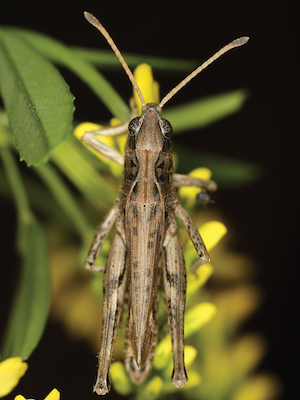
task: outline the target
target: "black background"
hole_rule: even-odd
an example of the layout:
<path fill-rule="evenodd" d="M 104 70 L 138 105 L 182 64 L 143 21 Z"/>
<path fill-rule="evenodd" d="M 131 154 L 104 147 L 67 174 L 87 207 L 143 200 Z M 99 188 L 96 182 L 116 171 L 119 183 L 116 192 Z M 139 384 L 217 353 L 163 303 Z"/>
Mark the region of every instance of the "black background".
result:
<path fill-rule="evenodd" d="M 260 266 L 257 280 L 265 292 L 265 304 L 248 324 L 248 328 L 262 332 L 269 342 L 269 351 L 260 368 L 272 371 L 281 378 L 285 387 L 283 399 L 299 399 L 298 381 L 299 363 L 296 323 L 299 318 L 299 308 L 297 303 L 299 258 L 297 254 L 298 196 L 296 117 L 299 113 L 296 67 L 295 59 L 299 50 L 297 23 L 298 12 L 296 1 L 193 1 L 146 1 L 137 2 L 123 1 L 15 1 L 0 2 L 0 23 L 24 27 L 43 32 L 71 45 L 109 49 L 101 35 L 85 21 L 82 14 L 85 9 L 94 13 L 111 33 L 121 51 L 142 54 L 204 60 L 220 47 L 238 36 L 248 35 L 252 38 L 246 46 L 225 56 L 203 73 L 171 101 L 173 105 L 204 96 L 243 87 L 249 89 L 250 97 L 241 112 L 201 131 L 176 138 L 177 142 L 190 143 L 206 151 L 262 164 L 265 174 L 261 180 L 249 186 L 233 190 L 219 190 L 217 202 L 238 234 L 235 246 L 239 250 L 251 255 Z M 31 357 L 29 370 L 18 388 L 26 397 L 43 398 L 56 385 L 64 398 L 93 398 L 87 389 L 92 383 L 96 361 L 84 344 L 69 344 L 58 327 L 49 326 L 37 351 Z M 88 120 L 107 119 L 109 114 L 90 91 L 82 87 L 74 76 L 69 74 L 67 78 L 76 99 L 76 118 Z M 18 268 L 9 261 L 15 258 L 14 254 L 1 262 L 1 302 L 4 315 L 1 319 L 1 326 L 4 322 L 9 296 L 4 294 L 3 285 L 10 290 Z M 7 216 L 5 240 L 1 239 L 1 259 L 8 248 L 13 254 L 15 219 L 13 207 L 4 201 L 1 211 L 1 222 Z M 125 75 L 108 72 L 108 77 L 125 100 L 131 96 L 131 87 Z M 162 96 L 183 77 L 179 74 L 159 77 Z M 69 365 L 59 365 L 59 351 L 69 355 Z M 75 383 L 72 389 L 68 386 L 70 377 Z M 13 276 L 6 284 L 6 273 Z"/>

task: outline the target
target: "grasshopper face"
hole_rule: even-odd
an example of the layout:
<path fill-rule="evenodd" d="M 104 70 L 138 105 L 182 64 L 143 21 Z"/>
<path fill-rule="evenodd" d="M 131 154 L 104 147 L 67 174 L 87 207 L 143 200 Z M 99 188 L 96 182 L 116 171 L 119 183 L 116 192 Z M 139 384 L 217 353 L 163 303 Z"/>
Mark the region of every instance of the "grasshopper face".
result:
<path fill-rule="evenodd" d="M 130 146 L 131 150 L 136 149 L 148 149 L 166 151 L 164 152 L 172 153 L 171 141 L 172 131 L 171 123 L 162 117 L 160 108 L 154 103 L 148 103 L 143 108 L 141 116 L 135 118 L 128 124 L 129 138 L 134 137 L 136 142 L 134 144 L 129 141 L 128 145 Z M 167 148 L 168 142 L 170 149 Z M 163 148 L 165 144 L 166 148 Z"/>

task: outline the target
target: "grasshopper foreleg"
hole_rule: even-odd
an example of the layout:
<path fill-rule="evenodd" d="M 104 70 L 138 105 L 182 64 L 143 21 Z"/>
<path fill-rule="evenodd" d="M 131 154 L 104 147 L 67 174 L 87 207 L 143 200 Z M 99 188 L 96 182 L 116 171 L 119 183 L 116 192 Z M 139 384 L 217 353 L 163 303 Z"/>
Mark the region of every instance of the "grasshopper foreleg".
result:
<path fill-rule="evenodd" d="M 165 241 L 164 242 L 164 253 L 163 278 L 165 295 L 167 308 L 167 312 L 171 338 L 173 358 L 173 366 L 172 383 L 179 388 L 183 387 L 188 380 L 184 363 L 184 318 L 186 291 L 186 271 L 182 248 L 176 235 L 176 222 L 172 213 L 168 211 L 167 223 L 168 223 Z"/>
<path fill-rule="evenodd" d="M 177 173 L 173 175 L 173 186 L 175 187 L 188 186 L 194 186 L 203 189 L 208 192 L 213 192 L 217 190 L 217 185 L 214 181 L 201 179 L 197 178 L 187 175 L 177 174 Z"/>
<path fill-rule="evenodd" d="M 106 144 L 102 141 L 96 136 L 95 132 L 100 134 L 101 130 L 100 131 L 96 131 L 86 132 L 85 133 L 81 139 L 82 141 L 94 150 L 105 157 L 106 158 L 115 162 L 118 164 L 123 165 L 124 163 L 124 156 L 121 154 L 116 150 Z"/>
<path fill-rule="evenodd" d="M 105 267 L 103 282 L 103 311 L 102 330 L 99 357 L 99 363 L 96 384 L 95 382 L 94 390 L 97 394 L 102 395 L 106 394 L 110 389 L 109 379 L 108 375 L 111 362 L 116 334 L 119 323 L 122 306 L 126 289 L 128 272 L 126 266 L 126 247 L 120 235 L 117 233 L 110 247 Z"/>

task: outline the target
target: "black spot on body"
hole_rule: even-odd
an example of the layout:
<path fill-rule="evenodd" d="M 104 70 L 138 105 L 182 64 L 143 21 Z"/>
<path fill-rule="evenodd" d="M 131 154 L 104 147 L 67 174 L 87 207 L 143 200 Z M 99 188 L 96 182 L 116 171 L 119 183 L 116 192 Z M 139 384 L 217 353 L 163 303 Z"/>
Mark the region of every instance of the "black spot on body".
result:
<path fill-rule="evenodd" d="M 135 367 L 134 358 L 132 357 L 130 357 L 130 361 L 129 366 L 130 364 L 130 368 L 133 372 L 137 369 Z"/>
<path fill-rule="evenodd" d="M 118 283 L 118 287 L 120 287 L 123 281 L 125 273 L 125 267 L 124 267 L 119 277 Z"/>
<path fill-rule="evenodd" d="M 165 162 L 163 161 L 161 161 L 157 167 L 158 168 L 163 169 L 165 165 Z"/>

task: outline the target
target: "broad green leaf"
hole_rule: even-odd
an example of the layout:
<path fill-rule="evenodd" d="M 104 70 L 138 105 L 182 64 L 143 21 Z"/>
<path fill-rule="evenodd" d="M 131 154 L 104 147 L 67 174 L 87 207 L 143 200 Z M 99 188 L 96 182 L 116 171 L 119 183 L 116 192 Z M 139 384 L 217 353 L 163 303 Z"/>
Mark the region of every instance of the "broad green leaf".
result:
<path fill-rule="evenodd" d="M 115 90 L 103 76 L 99 72 L 95 67 L 81 58 L 71 49 L 59 42 L 45 35 L 28 30 L 14 29 L 9 29 L 9 32 L 27 42 L 32 46 L 42 55 L 55 63 L 66 67 L 79 77 L 82 81 L 86 83 L 90 88 L 101 100 L 105 104 L 115 117 L 119 118 L 122 122 L 128 120 L 130 116 L 130 111 L 127 105 Z"/>
<path fill-rule="evenodd" d="M 32 352 L 38 344 L 46 323 L 50 302 L 50 276 L 49 269 L 48 254 L 45 235 L 37 220 L 32 220 L 29 224 L 25 224 L 21 227 L 19 239 L 22 249 L 22 268 L 18 285 L 12 307 L 1 353 L 4 359 L 11 357 L 19 356 L 24 360 L 28 359 Z"/>
<path fill-rule="evenodd" d="M 185 132 L 192 129 L 206 126 L 237 111 L 242 107 L 248 96 L 246 90 L 238 90 L 230 92 L 216 95 L 194 101 L 178 106 L 171 108 L 166 108 L 163 113 L 164 117 L 170 121 L 173 127 L 175 133 Z"/>
<path fill-rule="evenodd" d="M 9 30 L 1 29 L 0 34 L 0 88 L 7 112 L 10 125 L 21 159 L 26 161 L 28 165 L 36 165 L 46 160 L 54 148 L 63 141 L 72 128 L 73 98 L 68 86 L 54 66 L 42 57 L 30 46 L 25 41 L 10 33 Z"/>

